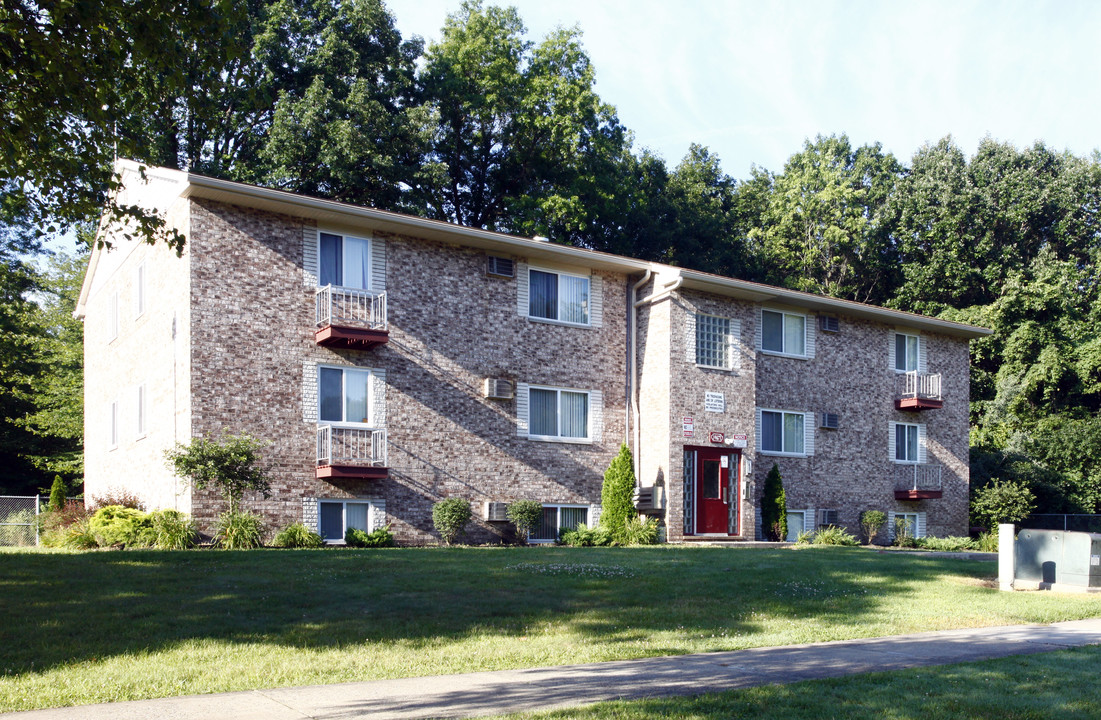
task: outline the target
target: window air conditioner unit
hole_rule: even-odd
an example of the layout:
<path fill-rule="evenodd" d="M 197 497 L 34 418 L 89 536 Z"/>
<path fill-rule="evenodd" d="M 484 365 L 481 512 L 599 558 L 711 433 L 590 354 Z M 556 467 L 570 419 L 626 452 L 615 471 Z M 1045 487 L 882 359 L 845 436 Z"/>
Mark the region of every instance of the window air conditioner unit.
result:
<path fill-rule="evenodd" d="M 502 502 L 492 502 L 488 501 L 484 503 L 484 516 L 486 521 L 491 522 L 508 522 L 508 519 L 506 514 L 508 505 Z"/>
<path fill-rule="evenodd" d="M 515 274 L 515 267 L 514 262 L 511 258 L 507 258 L 496 256 L 488 256 L 486 274 L 494 276 L 512 278 Z"/>
<path fill-rule="evenodd" d="M 485 378 L 484 397 L 492 399 L 512 399 L 514 396 L 514 388 L 512 382 L 506 379 L 492 378 Z"/>
<path fill-rule="evenodd" d="M 818 527 L 833 526 L 839 526 L 839 514 L 837 510 L 821 509 L 818 512 L 819 518 Z"/>
<path fill-rule="evenodd" d="M 819 315 L 819 326 L 822 331 L 827 332 L 835 333 L 839 332 L 839 320 L 837 316 Z"/>
<path fill-rule="evenodd" d="M 824 429 L 831 429 L 836 430 L 839 426 L 839 417 L 837 413 L 820 413 L 820 427 Z"/>

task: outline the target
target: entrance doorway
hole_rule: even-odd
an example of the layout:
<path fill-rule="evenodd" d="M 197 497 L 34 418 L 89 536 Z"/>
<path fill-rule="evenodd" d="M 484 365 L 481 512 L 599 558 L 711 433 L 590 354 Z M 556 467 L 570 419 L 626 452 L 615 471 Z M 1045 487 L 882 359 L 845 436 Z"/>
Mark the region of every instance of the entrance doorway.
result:
<path fill-rule="evenodd" d="M 707 447 L 696 449 L 695 476 L 696 515 L 694 532 L 699 535 L 736 535 L 740 533 L 739 500 L 738 483 L 740 454 L 727 449 Z"/>

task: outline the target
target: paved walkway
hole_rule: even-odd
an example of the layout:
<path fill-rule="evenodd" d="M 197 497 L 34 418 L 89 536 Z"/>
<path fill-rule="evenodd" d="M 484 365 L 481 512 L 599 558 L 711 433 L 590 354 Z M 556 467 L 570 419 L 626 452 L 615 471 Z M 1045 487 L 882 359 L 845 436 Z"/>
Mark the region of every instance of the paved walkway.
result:
<path fill-rule="evenodd" d="M 900 636 L 578 665 L 289 688 L 182 697 L 5 714 L 11 720 L 277 720 L 323 719 L 327 720 L 453 718 L 570 706 L 609 700 L 698 694 L 768 684 L 924 666 L 940 665 L 1101 644 L 1100 618 L 1047 625 L 1023 625 L 934 632 Z"/>

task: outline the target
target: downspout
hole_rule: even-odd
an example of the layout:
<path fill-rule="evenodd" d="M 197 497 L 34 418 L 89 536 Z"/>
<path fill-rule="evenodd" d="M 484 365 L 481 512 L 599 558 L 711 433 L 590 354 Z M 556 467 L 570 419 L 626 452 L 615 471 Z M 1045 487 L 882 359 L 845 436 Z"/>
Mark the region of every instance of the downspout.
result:
<path fill-rule="evenodd" d="M 637 312 L 635 298 L 638 290 L 649 281 L 652 275 L 652 269 L 647 269 L 641 280 L 631 286 L 629 297 L 629 324 L 630 346 L 628 384 L 628 404 L 626 430 L 628 436 L 626 441 L 630 444 L 631 434 L 629 427 L 633 426 L 635 437 L 639 436 L 637 432 L 639 413 L 636 397 L 637 377 Z M 632 453 L 633 469 L 637 484 L 638 472 L 638 445 L 636 439 Z"/>
<path fill-rule="evenodd" d="M 683 276 L 679 276 L 674 280 L 663 285 L 661 289 L 647 297 L 633 302 L 635 294 L 650 278 L 652 274 L 649 268 L 642 279 L 632 287 L 631 328 L 631 404 L 633 408 L 634 420 L 634 444 L 633 461 L 636 484 L 638 480 L 638 451 L 640 447 L 641 439 L 639 398 L 637 364 L 637 311 L 641 306 L 655 303 L 669 296 L 680 287 L 683 282 Z"/>

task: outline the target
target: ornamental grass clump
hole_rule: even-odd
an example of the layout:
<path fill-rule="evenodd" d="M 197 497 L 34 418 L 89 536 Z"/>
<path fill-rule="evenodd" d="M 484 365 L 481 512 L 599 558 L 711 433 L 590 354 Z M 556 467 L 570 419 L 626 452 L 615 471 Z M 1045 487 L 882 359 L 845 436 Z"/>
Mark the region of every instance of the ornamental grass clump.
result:
<path fill-rule="evenodd" d="M 187 514 L 175 510 L 167 509 L 150 513 L 148 518 L 152 528 L 153 540 L 153 547 L 158 549 L 175 550 L 187 549 L 196 546 L 198 538 L 196 524 Z"/>
<path fill-rule="evenodd" d="M 433 525 L 446 545 L 452 545 L 459 536 L 464 533 L 472 518 L 472 510 L 469 502 L 460 498 L 447 498 L 436 503 L 433 507 Z"/>
<path fill-rule="evenodd" d="M 258 515 L 245 511 L 227 511 L 219 516 L 215 529 L 214 544 L 222 549 L 231 550 L 249 549 L 261 547 L 263 543 L 263 522 Z"/>

